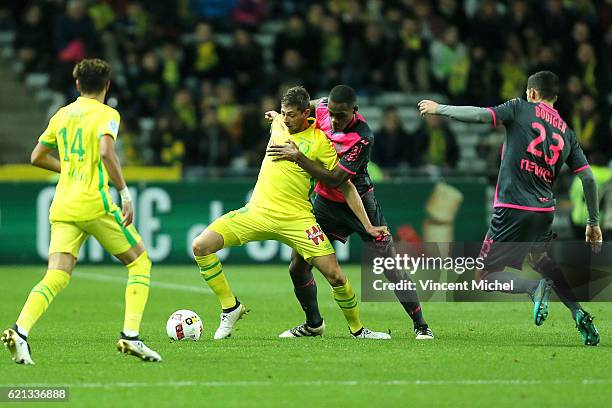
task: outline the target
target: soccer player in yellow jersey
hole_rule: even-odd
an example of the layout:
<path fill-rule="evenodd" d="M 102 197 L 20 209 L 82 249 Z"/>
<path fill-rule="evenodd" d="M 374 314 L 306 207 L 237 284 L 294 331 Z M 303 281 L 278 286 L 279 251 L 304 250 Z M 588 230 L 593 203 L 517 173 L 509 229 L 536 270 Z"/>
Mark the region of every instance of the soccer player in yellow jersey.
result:
<path fill-rule="evenodd" d="M 357 298 L 350 283 L 339 267 L 332 244 L 315 220 L 310 199 L 316 183 L 310 175 L 294 163 L 287 161 L 274 161 L 267 155 L 262 164 L 256 185 L 249 203 L 244 207 L 226 214 L 215 221 L 193 241 L 193 252 L 203 278 L 217 296 L 222 308 L 220 324 L 214 335 L 214 339 L 222 339 L 231 336 L 234 325 L 247 311 L 234 295 L 229 285 L 216 252 L 223 248 L 241 245 L 251 241 L 277 240 L 290 246 L 308 262 L 321 271 L 332 287 L 333 296 L 346 318 L 351 333 L 355 338 L 384 339 L 391 338 L 387 333 L 373 332 L 363 327 L 360 318 Z M 322 131 L 315 128 L 314 121 L 309 119 L 309 108 L 310 98 L 304 87 L 295 87 L 288 90 L 281 100 L 281 113 L 271 124 L 270 144 L 280 144 L 292 139 L 305 155 L 332 170 L 338 163 L 337 154 L 331 143 Z M 347 202 L 362 222 L 369 233 L 375 236 L 388 232 L 385 227 L 375 227 L 371 225 L 355 187 L 349 182 L 341 186 L 342 193 L 346 196 Z M 316 329 L 323 333 L 323 325 Z"/>
<path fill-rule="evenodd" d="M 76 101 L 60 109 L 51 119 L 47 128 L 41 136 L 31 155 L 32 165 L 60 173 L 60 177 L 50 210 L 51 235 L 47 273 L 31 291 L 13 328 L 5 330 L 2 335 L 2 340 L 17 364 L 33 364 L 28 343 L 29 332 L 61 290 L 68 285 L 81 245 L 92 234 L 107 251 L 118 258 L 128 268 L 128 279 L 125 295 L 125 316 L 123 328 L 117 347 L 120 352 L 136 356 L 146 361 L 161 361 L 159 354 L 147 347 L 139 338 L 139 329 L 149 290 L 151 263 L 140 237 L 133 225 L 134 213 L 130 196 L 115 149 L 120 117 L 116 110 L 103 103 L 110 84 L 111 67 L 107 62 L 97 59 L 85 59 L 76 65 L 73 71 L 77 89 L 81 95 Z M 115 205 L 110 197 L 108 183 L 109 178 L 120 192 L 122 211 Z M 54 149 L 58 150 L 59 160 L 50 154 Z"/>

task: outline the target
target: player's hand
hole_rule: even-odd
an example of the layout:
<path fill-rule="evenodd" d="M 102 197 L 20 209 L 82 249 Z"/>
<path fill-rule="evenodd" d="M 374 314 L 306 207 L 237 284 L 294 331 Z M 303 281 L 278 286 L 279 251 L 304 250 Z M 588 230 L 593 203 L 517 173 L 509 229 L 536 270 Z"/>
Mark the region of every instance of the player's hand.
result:
<path fill-rule="evenodd" d="M 133 223 L 134 217 L 134 211 L 131 199 L 126 201 L 122 201 L 122 212 L 124 219 L 122 223 L 124 227 L 126 227 Z"/>
<path fill-rule="evenodd" d="M 439 105 L 437 102 L 429 100 L 421 100 L 418 104 L 419 111 L 422 117 L 428 114 L 436 114 Z"/>
<path fill-rule="evenodd" d="M 366 228 L 367 233 L 373 237 L 376 238 L 380 236 L 384 236 L 391 235 L 387 226 L 371 226 L 370 224 L 370 226 Z"/>
<path fill-rule="evenodd" d="M 587 226 L 585 234 L 585 242 L 591 245 L 592 251 L 594 253 L 599 253 L 601 250 L 603 242 L 602 237 L 602 233 L 600 227 L 597 225 L 593 226 Z"/>
<path fill-rule="evenodd" d="M 297 161 L 299 155 L 301 154 L 296 144 L 291 140 L 286 140 L 286 144 L 282 145 L 271 145 L 267 147 L 266 154 L 272 157 L 272 160 L 277 161 L 282 160 L 286 160 L 294 162 Z"/>
<path fill-rule="evenodd" d="M 270 123 L 274 120 L 275 117 L 279 115 L 279 113 L 273 110 L 271 111 L 269 111 L 265 112 L 264 117 L 267 122 Z"/>

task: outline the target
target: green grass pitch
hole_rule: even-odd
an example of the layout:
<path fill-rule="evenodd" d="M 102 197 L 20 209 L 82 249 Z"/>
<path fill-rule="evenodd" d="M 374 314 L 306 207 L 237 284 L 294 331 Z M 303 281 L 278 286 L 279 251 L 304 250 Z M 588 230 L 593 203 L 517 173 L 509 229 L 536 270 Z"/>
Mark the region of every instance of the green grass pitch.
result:
<path fill-rule="evenodd" d="M 328 284 L 318 275 L 320 305 L 329 330 L 323 338 L 303 339 L 277 339 L 278 333 L 302 321 L 302 312 L 295 299 L 285 266 L 234 266 L 228 264 L 225 271 L 238 298 L 252 310 L 238 325 L 232 338 L 215 343 L 211 338 L 218 322 L 219 304 L 192 266 L 155 266 L 153 272 L 153 283 L 142 329 L 143 339 L 165 359 L 160 365 L 121 355 L 113 349 L 123 320 L 123 295 L 127 272 L 120 266 L 78 266 L 69 287 L 61 293 L 30 335 L 35 366 L 16 366 L 6 353 L 0 355 L 0 385 L 65 385 L 71 388 L 69 406 L 95 407 L 100 406 L 212 406 L 419 406 L 452 407 L 471 406 L 606 406 L 612 397 L 612 306 L 602 303 L 588 305 L 602 335 L 600 347 L 584 347 L 563 304 L 552 303 L 549 320 L 540 328 L 531 323 L 531 305 L 527 302 L 499 303 L 425 303 L 424 312 L 437 337 L 436 341 L 416 342 L 399 303 L 367 303 L 361 305 L 363 322 L 371 329 L 392 330 L 392 341 L 358 341 L 349 337 L 342 315 L 332 299 Z M 13 323 L 29 291 L 44 273 L 44 266 L 1 267 L 0 325 L 5 329 Z M 165 323 L 170 313 L 184 307 L 198 312 L 204 321 L 204 336 L 199 342 L 171 343 L 165 335 Z M 345 267 L 355 287 L 359 287 L 358 267 Z"/>

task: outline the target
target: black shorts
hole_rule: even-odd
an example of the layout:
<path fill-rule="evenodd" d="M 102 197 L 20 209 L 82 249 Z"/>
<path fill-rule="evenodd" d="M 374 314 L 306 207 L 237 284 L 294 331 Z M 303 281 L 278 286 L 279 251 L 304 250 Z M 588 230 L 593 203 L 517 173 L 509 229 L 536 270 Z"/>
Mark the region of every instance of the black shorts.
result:
<path fill-rule="evenodd" d="M 484 271 L 493 272 L 502 270 L 507 266 L 517 269 L 521 269 L 525 256 L 531 252 L 536 253 L 545 252 L 547 247 L 553 236 L 551 228 L 555 212 L 535 212 L 501 207 L 494 210 L 489 229 L 487 233 L 479 255 L 484 258 Z"/>
<path fill-rule="evenodd" d="M 314 202 L 314 213 L 317 221 L 330 240 L 338 240 L 344 243 L 352 233 L 357 233 L 364 242 L 373 242 L 377 240 L 368 234 L 360 221 L 347 204 L 333 201 L 317 195 Z M 373 226 L 386 226 L 387 224 L 373 191 L 366 193 L 361 197 L 365 210 Z"/>

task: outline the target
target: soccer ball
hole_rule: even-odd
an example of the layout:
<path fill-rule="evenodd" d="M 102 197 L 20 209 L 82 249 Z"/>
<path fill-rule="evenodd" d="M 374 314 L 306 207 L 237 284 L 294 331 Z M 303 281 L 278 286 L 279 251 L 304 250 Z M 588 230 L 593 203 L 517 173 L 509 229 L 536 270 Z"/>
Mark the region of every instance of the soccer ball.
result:
<path fill-rule="evenodd" d="M 166 327 L 166 331 L 169 337 L 175 341 L 188 340 L 197 341 L 200 339 L 203 329 L 203 324 L 198 314 L 190 310 L 177 310 L 176 312 L 172 313 L 167 322 Z"/>

